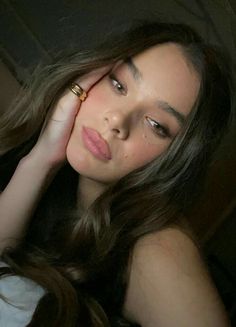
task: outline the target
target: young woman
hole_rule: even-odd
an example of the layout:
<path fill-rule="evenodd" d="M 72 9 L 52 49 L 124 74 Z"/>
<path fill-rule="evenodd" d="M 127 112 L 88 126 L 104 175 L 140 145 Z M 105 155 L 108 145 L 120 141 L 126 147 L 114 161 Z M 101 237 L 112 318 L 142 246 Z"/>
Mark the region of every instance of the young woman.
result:
<path fill-rule="evenodd" d="M 203 177 L 214 150 L 221 140 L 230 118 L 230 74 L 226 64 L 219 52 L 204 43 L 194 31 L 185 25 L 158 23 L 147 23 L 136 27 L 106 42 L 95 50 L 73 54 L 44 69 L 31 84 L 22 97 L 1 118 L 1 160 L 0 233 L 2 260 L 0 291 L 3 298 L 0 308 L 3 325 L 10 321 L 17 326 L 124 326 L 140 325 L 144 327 L 201 326 L 224 327 L 229 325 L 223 306 L 210 279 L 191 231 L 184 217 L 185 210 L 191 205 L 201 188 Z"/>

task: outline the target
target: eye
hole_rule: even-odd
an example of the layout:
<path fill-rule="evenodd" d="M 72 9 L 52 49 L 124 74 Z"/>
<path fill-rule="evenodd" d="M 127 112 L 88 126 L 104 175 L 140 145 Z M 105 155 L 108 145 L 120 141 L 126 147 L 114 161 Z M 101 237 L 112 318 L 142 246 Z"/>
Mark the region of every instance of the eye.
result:
<path fill-rule="evenodd" d="M 114 74 L 111 73 L 109 76 L 109 78 L 113 87 L 117 92 L 121 94 L 126 95 L 126 91 L 125 87 L 121 84 Z"/>
<path fill-rule="evenodd" d="M 146 117 L 146 119 L 151 127 L 154 133 L 163 138 L 171 137 L 171 136 L 170 132 L 168 128 L 163 126 L 156 121 L 150 118 L 151 117 Z"/>

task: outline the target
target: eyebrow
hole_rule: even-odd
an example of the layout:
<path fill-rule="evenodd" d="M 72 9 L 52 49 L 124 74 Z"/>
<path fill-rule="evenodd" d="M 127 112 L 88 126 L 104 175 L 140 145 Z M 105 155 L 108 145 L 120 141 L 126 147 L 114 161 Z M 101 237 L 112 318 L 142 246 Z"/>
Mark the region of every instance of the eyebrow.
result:
<path fill-rule="evenodd" d="M 161 100 L 157 100 L 158 107 L 163 110 L 175 117 L 180 124 L 181 126 L 186 121 L 186 117 L 181 113 L 177 110 L 171 106 L 170 106 L 168 102 Z M 125 64 L 127 64 L 127 66 L 133 77 L 135 81 L 140 82 L 141 79 L 142 81 L 142 74 L 134 63 L 132 59 L 133 58 L 128 58 L 125 60 Z"/>
<path fill-rule="evenodd" d="M 157 103 L 159 107 L 160 108 L 165 111 L 167 112 L 177 119 L 177 121 L 181 124 L 179 125 L 183 125 L 186 120 L 186 117 L 178 111 L 171 106 L 165 101 L 161 100 L 158 100 Z"/>
<path fill-rule="evenodd" d="M 135 64 L 134 64 L 132 59 L 131 58 L 127 58 L 125 61 L 125 64 L 127 64 L 127 66 L 132 75 L 135 80 L 139 82 L 141 79 L 142 81 L 142 75 L 141 73 Z"/>

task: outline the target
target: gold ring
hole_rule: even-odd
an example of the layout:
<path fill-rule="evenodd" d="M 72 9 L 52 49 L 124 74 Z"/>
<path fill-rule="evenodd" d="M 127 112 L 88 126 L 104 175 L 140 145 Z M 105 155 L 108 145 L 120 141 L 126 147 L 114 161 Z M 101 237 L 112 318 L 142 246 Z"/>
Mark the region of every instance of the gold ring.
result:
<path fill-rule="evenodd" d="M 81 101 L 84 101 L 86 99 L 87 95 L 88 94 L 84 91 L 82 87 L 77 84 L 78 83 L 73 82 L 73 84 L 72 82 L 69 88 L 74 94 L 78 96 Z"/>

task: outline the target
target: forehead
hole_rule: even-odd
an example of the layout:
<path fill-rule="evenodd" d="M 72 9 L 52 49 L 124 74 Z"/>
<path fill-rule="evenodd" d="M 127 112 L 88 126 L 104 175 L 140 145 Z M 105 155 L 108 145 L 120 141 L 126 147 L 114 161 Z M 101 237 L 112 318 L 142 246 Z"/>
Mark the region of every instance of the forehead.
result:
<path fill-rule="evenodd" d="M 167 43 L 155 46 L 139 54 L 132 59 L 132 61 L 140 74 L 136 74 L 136 82 L 139 83 L 143 91 L 150 96 L 169 103 L 184 115 L 187 116 L 196 101 L 200 86 L 200 78 L 193 66 L 184 54 L 184 52 L 179 45 L 172 43 Z M 128 67 L 129 70 L 133 68 Z"/>

